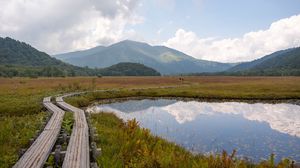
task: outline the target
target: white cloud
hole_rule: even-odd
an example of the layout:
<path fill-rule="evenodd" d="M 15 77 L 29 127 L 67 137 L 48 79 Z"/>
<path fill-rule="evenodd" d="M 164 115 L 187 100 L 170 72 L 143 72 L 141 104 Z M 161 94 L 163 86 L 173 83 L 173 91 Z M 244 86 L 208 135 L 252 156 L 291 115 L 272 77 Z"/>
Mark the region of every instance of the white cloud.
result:
<path fill-rule="evenodd" d="M 300 15 L 296 15 L 289 18 L 282 19 L 271 24 L 271 26 L 266 30 L 261 30 L 244 34 L 241 38 L 229 38 L 225 39 L 211 38 L 200 38 L 193 32 L 182 29 L 178 29 L 175 35 L 175 37 L 171 38 L 164 43 L 164 45 L 177 49 L 197 58 L 202 59 L 218 61 L 225 62 L 233 62 L 248 61 L 259 58 L 263 56 L 279 50 L 300 46 Z"/>
<path fill-rule="evenodd" d="M 27 42 L 31 44 L 39 49 L 50 53 L 54 53 L 93 47 L 97 45 L 106 45 L 127 38 L 128 35 L 135 34 L 131 31 L 129 32 L 124 28 L 128 24 L 136 24 L 141 22 L 144 20 L 139 16 L 137 16 L 134 9 L 139 6 L 140 0 L 118 0 L 114 1 L 100 0 L 62 0 L 29 0 L 0 0 L 0 4 L 1 8 L 0 13 L 0 36 L 4 37 L 9 36 L 16 39 Z"/>

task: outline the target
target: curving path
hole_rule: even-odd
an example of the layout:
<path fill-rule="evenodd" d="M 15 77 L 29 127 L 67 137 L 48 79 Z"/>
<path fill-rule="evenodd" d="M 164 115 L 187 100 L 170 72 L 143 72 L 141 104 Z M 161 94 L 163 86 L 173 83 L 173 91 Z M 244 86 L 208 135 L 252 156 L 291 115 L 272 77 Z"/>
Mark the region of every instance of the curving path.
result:
<path fill-rule="evenodd" d="M 68 104 L 63 101 L 64 97 L 72 96 L 80 94 L 87 93 L 88 92 L 77 92 L 58 97 L 57 96 L 56 100 L 58 107 L 51 102 L 51 97 L 47 97 L 43 99 L 43 106 L 53 113 L 50 119 L 42 132 L 25 153 L 12 168 L 41 168 L 44 164 L 49 156 L 55 144 L 61 129 L 61 126 L 65 112 L 64 110 L 70 111 L 74 113 L 74 123 L 72 132 L 65 156 L 63 163 L 63 168 L 90 168 L 89 135 L 89 130 L 84 111 Z M 96 92 L 103 92 L 109 90 L 97 90 Z M 164 86 L 159 88 L 169 88 Z M 118 90 L 119 89 L 114 89 L 110 91 Z M 148 87 L 143 89 L 149 89 Z"/>
<path fill-rule="evenodd" d="M 47 97 L 43 99 L 43 104 L 47 109 L 53 113 L 49 121 L 42 132 L 30 147 L 25 153 L 18 161 L 13 167 L 16 168 L 39 168 L 43 167 L 43 166 L 49 155 L 55 143 L 60 131 L 63 118 L 65 112 L 61 109 L 56 106 L 52 103 L 51 102 L 51 97 Z"/>
<path fill-rule="evenodd" d="M 65 110 L 69 111 L 74 112 L 74 118 L 75 122 L 74 123 L 72 132 L 65 157 L 63 163 L 63 168 L 89 168 L 90 166 L 89 145 L 89 135 L 88 126 L 84 112 L 84 111 L 68 104 L 63 101 L 63 97 L 72 96 L 80 93 L 76 93 L 74 94 L 70 94 L 55 98 L 58 105 L 59 106 Z"/>

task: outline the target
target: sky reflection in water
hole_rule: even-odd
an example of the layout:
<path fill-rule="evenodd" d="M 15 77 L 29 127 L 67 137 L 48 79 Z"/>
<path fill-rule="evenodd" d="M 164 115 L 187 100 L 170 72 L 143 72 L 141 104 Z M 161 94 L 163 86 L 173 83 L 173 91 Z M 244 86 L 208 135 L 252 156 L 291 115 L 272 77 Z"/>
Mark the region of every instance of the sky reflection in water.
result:
<path fill-rule="evenodd" d="M 98 106 L 88 109 L 94 112 L 107 111 L 116 113 L 117 116 L 126 120 L 136 118 L 139 122 L 141 126 L 149 129 L 155 134 L 181 145 L 194 152 L 209 153 L 221 152 L 223 149 L 230 152 L 234 149 L 238 149 L 238 154 L 252 159 L 258 161 L 263 158 L 268 158 L 271 152 L 276 154 L 277 161 L 284 157 L 290 157 L 300 162 L 300 106 L 289 104 L 264 104 L 260 103 L 254 104 L 231 102 L 218 103 L 198 102 L 194 101 L 186 102 L 162 99 L 158 100 L 149 100 L 132 100 L 124 102 Z"/>

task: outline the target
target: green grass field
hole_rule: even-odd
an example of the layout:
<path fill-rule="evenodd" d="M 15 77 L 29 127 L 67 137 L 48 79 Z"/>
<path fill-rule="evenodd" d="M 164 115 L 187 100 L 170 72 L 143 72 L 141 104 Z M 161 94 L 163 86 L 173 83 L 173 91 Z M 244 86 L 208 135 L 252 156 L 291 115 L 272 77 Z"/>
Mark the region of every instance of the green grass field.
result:
<path fill-rule="evenodd" d="M 188 97 L 206 99 L 257 99 L 261 100 L 300 99 L 300 77 L 203 77 L 180 77 L 184 79 L 179 81 L 179 77 L 106 77 L 102 78 L 92 77 L 77 77 L 75 78 L 39 78 L 35 79 L 25 78 L 0 78 L 0 140 L 0 167 L 10 167 L 16 162 L 19 150 L 28 146 L 29 139 L 33 137 L 40 126 L 47 113 L 43 112 L 42 102 L 42 98 L 46 96 L 77 91 L 107 89 L 122 89 L 118 92 L 94 93 L 68 99 L 68 101 L 77 106 L 83 107 L 88 105 L 92 102 L 108 98 L 145 96 L 149 96 L 153 97 L 162 96 Z M 106 125 L 97 125 L 97 120 L 100 120 L 99 116 L 92 116 L 96 127 L 103 127 Z M 152 89 L 159 86 L 171 86 L 175 88 Z M 132 89 L 151 88 L 144 90 L 130 90 Z M 110 141 L 109 136 L 105 141 Z"/>

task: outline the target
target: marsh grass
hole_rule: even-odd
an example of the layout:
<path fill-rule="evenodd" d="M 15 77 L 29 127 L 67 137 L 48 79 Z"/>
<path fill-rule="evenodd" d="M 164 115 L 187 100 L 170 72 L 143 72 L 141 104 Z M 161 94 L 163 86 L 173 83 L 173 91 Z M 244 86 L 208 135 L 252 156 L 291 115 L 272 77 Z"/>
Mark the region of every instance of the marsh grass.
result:
<path fill-rule="evenodd" d="M 30 146 L 29 141 L 29 139 L 34 137 L 35 135 L 36 137 L 36 131 L 39 130 L 42 123 L 45 119 L 46 115 L 46 112 L 40 112 L 40 113 L 32 115 L 21 116 L 1 117 L 0 118 L 0 157 L 0 167 L 12 167 L 15 162 L 17 161 L 18 157 L 19 149 L 23 148 L 27 148 Z"/>
<path fill-rule="evenodd" d="M 0 167 L 10 167 L 17 159 L 18 151 L 23 148 L 38 128 L 37 126 L 41 124 L 40 117 L 45 115 L 43 111 L 42 101 L 43 97 L 64 93 L 89 90 L 110 89 L 121 89 L 120 92 L 93 93 L 78 97 L 73 97 L 68 100 L 73 104 L 80 107 L 88 106 L 93 101 L 110 98 L 137 96 L 148 96 L 152 97 L 159 96 L 174 96 L 204 98 L 236 98 L 251 99 L 255 98 L 262 99 L 281 99 L 300 98 L 300 77 L 179 77 L 104 77 L 100 78 L 94 77 L 78 77 L 70 78 L 66 78 L 0 78 Z M 178 88 L 160 89 L 136 90 L 129 90 L 133 88 L 137 89 L 160 86 L 175 86 Z"/>
<path fill-rule="evenodd" d="M 74 113 L 72 112 L 66 112 L 64 116 L 64 118 L 62 124 L 62 129 L 66 132 L 68 136 L 70 136 L 72 132 L 74 121 Z"/>
<path fill-rule="evenodd" d="M 71 136 L 72 131 L 74 123 L 74 113 L 72 112 L 68 112 L 69 111 L 65 112 L 65 113 L 62 124 L 62 130 L 68 135 L 66 136 Z M 65 142 L 61 144 L 62 146 L 62 150 L 66 151 L 67 149 L 68 144 L 69 143 Z"/>

